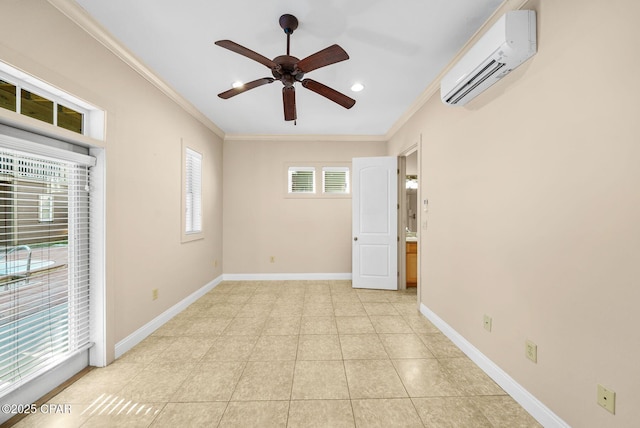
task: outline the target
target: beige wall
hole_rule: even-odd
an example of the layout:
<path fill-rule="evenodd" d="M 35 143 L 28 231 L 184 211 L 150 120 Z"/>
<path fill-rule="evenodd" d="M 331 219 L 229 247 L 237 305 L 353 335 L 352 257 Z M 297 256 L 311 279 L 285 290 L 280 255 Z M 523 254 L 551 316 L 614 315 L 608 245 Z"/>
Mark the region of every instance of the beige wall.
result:
<path fill-rule="evenodd" d="M 222 141 L 213 132 L 195 119 L 49 4 L 41 0 L 2 1 L 2 14 L 6 17 L 0 26 L 0 59 L 107 111 L 106 148 L 106 242 L 107 347 L 112 360 L 115 344 L 222 273 Z M 204 196 L 204 239 L 181 245 L 181 139 L 203 152 Z M 159 290 L 159 300 L 151 300 L 153 287 Z"/>
<path fill-rule="evenodd" d="M 420 188 L 429 201 L 428 230 L 422 232 L 421 249 L 421 301 L 572 427 L 630 427 L 639 424 L 640 372 L 636 357 L 640 354 L 640 312 L 637 307 L 640 300 L 640 225 L 640 167 L 640 128 L 638 98 L 640 91 L 640 36 L 637 23 L 640 3 L 630 0 L 604 2 L 571 0 L 556 1 L 536 0 L 523 7 L 538 10 L 539 52 L 535 57 L 464 108 L 443 106 L 437 93 L 393 138 L 389 145 L 395 153 L 422 133 Z M 616 416 L 611 415 L 595 403 L 597 382 L 617 391 Z M 538 344 L 538 365 L 523 356 L 526 338 Z M 493 316 L 493 332 L 483 331 L 482 314 Z"/>
<path fill-rule="evenodd" d="M 351 198 L 286 198 L 286 166 L 289 161 L 299 166 L 330 164 L 337 162 L 347 162 L 349 167 L 352 157 L 383 156 L 387 150 L 384 142 L 356 141 L 224 141 L 224 274 L 244 274 L 351 273 Z M 270 256 L 275 256 L 275 263 L 270 262 Z"/>

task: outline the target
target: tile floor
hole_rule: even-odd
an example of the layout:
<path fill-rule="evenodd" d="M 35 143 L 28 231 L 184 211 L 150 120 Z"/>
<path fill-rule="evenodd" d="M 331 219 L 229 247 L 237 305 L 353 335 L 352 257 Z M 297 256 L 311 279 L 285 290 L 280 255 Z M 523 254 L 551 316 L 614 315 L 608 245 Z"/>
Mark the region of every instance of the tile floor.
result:
<path fill-rule="evenodd" d="M 262 282 L 224 282 L 155 332 L 108 367 L 93 370 L 57 395 L 49 403 L 71 404 L 71 413 L 55 415 L 34 414 L 20 421 L 17 427 L 311 427 L 538 427 L 537 422 L 417 311 L 415 290 L 407 292 L 353 290 L 349 281 L 266 281 Z"/>

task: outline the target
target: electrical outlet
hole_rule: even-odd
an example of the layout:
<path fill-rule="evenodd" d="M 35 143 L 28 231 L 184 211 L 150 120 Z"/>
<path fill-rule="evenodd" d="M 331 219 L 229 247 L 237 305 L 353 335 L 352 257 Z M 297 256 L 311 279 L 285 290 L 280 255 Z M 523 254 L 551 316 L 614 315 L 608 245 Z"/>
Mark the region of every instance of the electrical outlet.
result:
<path fill-rule="evenodd" d="M 611 413 L 615 415 L 615 397 L 616 393 L 614 391 L 610 390 L 599 384 L 597 386 L 598 395 L 598 399 L 597 401 L 599 405 Z"/>
<path fill-rule="evenodd" d="M 483 319 L 483 323 L 484 329 L 490 332 L 491 332 L 492 326 L 492 318 L 489 316 L 485 314 Z"/>
<path fill-rule="evenodd" d="M 270 263 L 275 263 L 275 256 L 270 256 Z"/>
<path fill-rule="evenodd" d="M 535 363 L 537 363 L 537 345 L 533 342 L 527 339 L 525 349 L 525 353 L 527 358 Z"/>
<path fill-rule="evenodd" d="M 158 298 L 158 293 L 159 295 L 158 289 L 153 289 L 152 292 L 152 300 L 157 300 Z"/>

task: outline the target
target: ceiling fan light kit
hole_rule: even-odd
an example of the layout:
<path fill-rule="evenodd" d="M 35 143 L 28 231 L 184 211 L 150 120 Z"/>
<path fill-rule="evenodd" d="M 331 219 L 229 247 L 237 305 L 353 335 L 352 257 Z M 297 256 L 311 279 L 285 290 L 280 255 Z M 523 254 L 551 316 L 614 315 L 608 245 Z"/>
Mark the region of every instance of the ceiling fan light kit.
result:
<path fill-rule="evenodd" d="M 260 63 L 264 65 L 270 69 L 273 77 L 265 77 L 244 84 L 218 94 L 220 98 L 227 99 L 263 85 L 272 83 L 277 80 L 283 84 L 283 108 L 285 121 L 295 121 L 297 117 L 295 90 L 295 83 L 299 82 L 302 86 L 348 109 L 355 105 L 355 100 L 319 82 L 304 77 L 305 73 L 339 62 L 349 59 L 348 54 L 337 44 L 332 45 L 313 54 L 301 60 L 290 55 L 290 37 L 298 26 L 298 20 L 294 15 L 284 14 L 279 19 L 280 26 L 287 36 L 287 54 L 278 56 L 271 60 L 247 48 L 229 40 L 218 40 L 215 44 Z"/>

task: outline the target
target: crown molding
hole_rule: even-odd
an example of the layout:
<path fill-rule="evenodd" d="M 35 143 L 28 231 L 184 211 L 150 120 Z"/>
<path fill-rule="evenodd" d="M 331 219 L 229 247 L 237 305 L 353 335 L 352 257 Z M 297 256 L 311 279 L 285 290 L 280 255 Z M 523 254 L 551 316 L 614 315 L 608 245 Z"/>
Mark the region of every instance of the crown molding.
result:
<path fill-rule="evenodd" d="M 338 135 L 306 134 L 226 134 L 224 140 L 232 142 L 235 141 L 267 141 L 290 142 L 388 142 L 384 135 Z"/>
<path fill-rule="evenodd" d="M 113 53 L 130 67 L 162 92 L 189 114 L 221 138 L 225 139 L 225 132 L 220 128 L 177 92 L 167 83 L 161 79 L 131 52 L 119 42 L 103 27 L 95 20 L 81 7 L 73 0 L 47 0 L 49 3 L 82 29 Z"/>
<path fill-rule="evenodd" d="M 391 127 L 384 136 L 386 141 L 390 141 L 393 137 L 440 89 L 440 81 L 446 74 L 459 60 L 477 41 L 502 15 L 508 11 L 521 9 L 531 0 L 505 0 L 496 10 L 463 46 L 454 57 L 427 87 L 423 92 L 410 106 Z"/>

